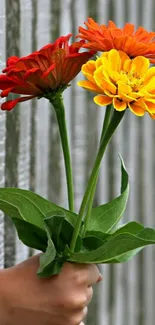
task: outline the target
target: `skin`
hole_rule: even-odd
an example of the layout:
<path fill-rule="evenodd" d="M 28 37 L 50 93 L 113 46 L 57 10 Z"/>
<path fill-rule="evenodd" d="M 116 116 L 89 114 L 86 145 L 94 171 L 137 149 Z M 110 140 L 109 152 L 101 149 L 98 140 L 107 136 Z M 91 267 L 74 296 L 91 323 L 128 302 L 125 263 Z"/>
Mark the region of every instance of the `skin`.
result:
<path fill-rule="evenodd" d="M 87 307 L 92 298 L 93 292 L 92 286 L 101 280 L 102 278 L 97 267 L 93 265 L 76 264 L 66 263 L 63 268 L 60 274 L 46 279 L 39 279 L 36 274 L 39 264 L 39 256 L 33 256 L 33 257 L 11 268 L 0 271 L 0 325 L 21 325 L 21 320 L 23 325 L 31 325 L 35 324 L 40 325 L 84 325 L 83 321 L 87 313 Z"/>

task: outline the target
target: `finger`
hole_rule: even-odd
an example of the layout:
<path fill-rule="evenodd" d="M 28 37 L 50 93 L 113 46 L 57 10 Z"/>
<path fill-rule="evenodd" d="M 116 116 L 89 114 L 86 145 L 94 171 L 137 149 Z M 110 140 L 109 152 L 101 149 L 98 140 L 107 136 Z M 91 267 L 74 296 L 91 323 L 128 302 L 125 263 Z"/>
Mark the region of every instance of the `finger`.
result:
<path fill-rule="evenodd" d="M 87 289 L 87 304 L 88 306 L 91 301 L 93 296 L 93 290 L 92 286 L 88 286 Z"/>
<path fill-rule="evenodd" d="M 102 277 L 102 276 L 99 271 L 99 270 L 96 265 L 92 264 L 88 266 L 88 286 L 91 286 L 95 284 L 100 281 L 101 281 Z"/>

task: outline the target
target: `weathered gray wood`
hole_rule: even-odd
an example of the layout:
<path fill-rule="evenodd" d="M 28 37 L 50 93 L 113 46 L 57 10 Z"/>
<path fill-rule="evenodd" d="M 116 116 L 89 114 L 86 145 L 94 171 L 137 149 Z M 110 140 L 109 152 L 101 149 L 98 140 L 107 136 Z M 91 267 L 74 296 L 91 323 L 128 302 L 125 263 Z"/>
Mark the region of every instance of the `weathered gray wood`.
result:
<path fill-rule="evenodd" d="M 19 145 L 18 168 L 18 188 L 29 189 L 30 187 L 30 140 L 31 142 L 30 136 L 30 132 L 31 110 L 31 102 L 22 103 L 20 110 L 19 123 L 20 123 L 19 140 Z M 20 40 L 20 50 L 21 56 L 28 55 L 31 51 L 31 42 L 32 28 L 32 24 L 27 24 L 28 21 L 32 22 L 32 11 L 31 4 L 32 6 L 31 0 L 20 1 L 20 14 L 21 16 L 20 33 L 22 36 Z M 24 245 L 22 243 L 16 235 L 16 259 L 15 263 L 18 263 L 27 258 L 29 254 L 29 249 Z M 24 46 L 26 42 L 26 47 Z"/>
<path fill-rule="evenodd" d="M 49 145 L 49 106 L 48 101 L 43 98 L 37 101 L 36 118 L 36 180 L 35 189 L 41 196 L 48 197 L 48 157 L 49 149 L 48 151 Z M 39 0 L 37 3 L 38 6 L 37 11 L 37 47 L 38 49 L 45 45 L 49 43 L 50 39 L 49 31 L 50 21 L 50 1 L 48 0 L 46 1 L 46 5 L 42 0 Z"/>
<path fill-rule="evenodd" d="M 0 118 L 0 186 L 4 186 L 5 172 L 4 164 L 5 158 L 5 113 L 1 111 Z M 0 65 L 0 71 L 2 71 L 4 67 L 5 63 L 4 64 L 5 58 L 5 1 L 1 1 L 0 4 L 0 58 L 1 56 Z M 4 267 L 4 216 L 2 212 L 0 212 L 0 269 Z"/>
<path fill-rule="evenodd" d="M 6 156 L 6 180 L 5 185 L 8 187 L 14 187 L 18 186 L 18 167 L 19 139 L 19 135 L 20 125 L 19 110 L 18 106 L 15 110 L 6 114 L 6 151 L 7 149 Z M 6 59 L 10 56 L 15 55 L 20 56 L 20 1 L 16 0 L 12 2 L 11 0 L 6 0 L 6 15 L 7 13 L 6 20 Z M 12 221 L 7 217 L 5 219 L 5 266 L 7 267 L 12 266 L 15 262 L 16 249 L 15 240 L 16 236 L 15 231 L 12 225 Z M 16 17 L 16 19 L 13 18 Z"/>
<path fill-rule="evenodd" d="M 78 27 L 90 16 L 104 24 L 110 19 L 114 20 L 121 28 L 126 21 L 132 22 L 137 26 L 141 25 L 150 30 L 155 28 L 154 18 L 155 4 L 153 0 L 100 0 L 96 1 L 54 0 L 5 0 L 0 0 L 0 7 L 0 71 L 5 64 L 5 43 L 4 24 L 6 20 L 6 57 L 13 55 L 25 55 L 56 39 L 59 35 L 65 35 L 71 32 L 76 36 Z M 48 100 L 43 99 L 21 104 L 20 112 L 18 108 L 6 115 L 6 130 L 5 126 L 5 113 L 0 112 L 0 186 L 18 186 L 24 188 L 30 188 L 53 201 L 67 207 L 66 181 L 64 171 L 64 163 L 60 143 L 58 128 L 53 109 L 49 108 Z M 141 119 L 128 112 L 125 117 L 110 146 L 104 158 L 102 165 L 95 204 L 103 204 L 119 193 L 120 183 L 120 165 L 117 153 L 122 155 L 129 173 L 131 191 L 123 223 L 134 219 L 149 226 L 155 226 L 154 216 L 155 206 L 154 196 L 155 192 L 155 156 L 154 141 L 155 137 L 154 122 L 147 116 Z M 101 267 L 104 277 L 103 283 L 98 285 L 100 289 L 90 306 L 87 321 L 87 325 L 154 325 L 155 312 L 154 310 L 155 290 L 154 274 L 155 270 L 154 257 L 155 251 L 154 247 L 148 247 L 145 251 L 126 264 L 110 266 L 105 265 Z M 72 83 L 72 87 L 64 92 L 64 96 L 66 115 L 73 162 L 76 210 L 78 211 L 93 161 L 99 138 L 104 116 L 105 108 L 97 107 L 92 100 L 92 95 L 78 87 L 76 83 L 83 76 L 79 75 Z M 3 267 L 3 248 L 5 243 L 5 266 L 10 266 L 26 257 L 29 251 L 16 240 L 16 236 L 10 220 L 6 216 L 5 227 L 5 241 L 3 241 L 4 232 L 3 215 L 0 214 L 0 267 Z M 5 20 L 5 5 L 7 16 Z M 5 144 L 5 132 L 6 134 L 6 147 Z"/>

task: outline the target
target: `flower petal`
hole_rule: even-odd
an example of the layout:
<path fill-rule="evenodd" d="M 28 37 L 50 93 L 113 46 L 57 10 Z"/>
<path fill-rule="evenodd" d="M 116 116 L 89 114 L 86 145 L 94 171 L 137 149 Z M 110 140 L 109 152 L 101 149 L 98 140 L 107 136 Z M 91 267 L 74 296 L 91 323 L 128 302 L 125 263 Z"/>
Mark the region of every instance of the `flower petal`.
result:
<path fill-rule="evenodd" d="M 82 81 L 77 82 L 78 86 L 80 86 L 86 89 L 94 92 L 101 93 L 102 91 L 97 85 L 92 83 L 92 82 L 86 80 L 82 80 Z"/>
<path fill-rule="evenodd" d="M 150 63 L 148 59 L 142 56 L 137 56 L 139 57 L 135 57 L 132 61 L 131 66 L 131 71 L 138 74 L 140 76 L 142 76 L 147 72 L 150 65 Z"/>
<path fill-rule="evenodd" d="M 1 108 L 2 110 L 6 110 L 10 111 L 11 110 L 20 102 L 26 101 L 31 99 L 35 97 L 36 96 L 28 96 L 26 97 L 21 97 L 14 100 L 10 100 L 1 104 Z"/>
<path fill-rule="evenodd" d="M 135 115 L 139 116 L 143 116 L 145 112 L 147 109 L 147 107 L 143 100 L 144 99 L 140 99 L 136 101 L 128 104 L 128 105 L 130 109 Z"/>
<path fill-rule="evenodd" d="M 97 105 L 104 106 L 108 105 L 112 103 L 112 98 L 111 98 L 107 96 L 102 95 L 98 95 L 94 97 L 94 101 Z"/>
<path fill-rule="evenodd" d="M 127 107 L 127 103 L 122 101 L 122 100 L 117 99 L 119 98 L 114 97 L 113 100 L 113 104 L 114 108 L 118 111 L 124 111 Z"/>

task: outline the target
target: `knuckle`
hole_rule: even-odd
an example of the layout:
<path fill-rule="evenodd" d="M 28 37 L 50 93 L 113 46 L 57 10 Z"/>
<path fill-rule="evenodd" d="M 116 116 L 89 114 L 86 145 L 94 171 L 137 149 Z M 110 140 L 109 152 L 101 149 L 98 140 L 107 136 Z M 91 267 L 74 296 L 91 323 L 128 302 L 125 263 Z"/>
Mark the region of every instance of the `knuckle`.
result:
<path fill-rule="evenodd" d="M 71 301 L 70 299 L 70 307 L 74 309 L 83 309 L 87 304 L 88 306 L 88 299 L 86 294 L 82 294 L 80 295 L 75 295 L 74 298 L 73 296 Z"/>
<path fill-rule="evenodd" d="M 81 324 L 82 320 L 83 321 L 87 314 L 85 310 L 84 309 L 80 312 L 76 313 L 76 314 L 69 317 L 68 322 L 69 325 L 76 325 Z"/>
<path fill-rule="evenodd" d="M 75 278 L 75 282 L 77 286 L 79 286 L 87 282 L 87 276 L 86 272 L 78 271 L 77 273 L 76 271 Z"/>
<path fill-rule="evenodd" d="M 93 295 L 93 289 L 94 288 L 90 287 L 89 286 L 87 294 L 87 298 L 88 304 L 91 302 Z"/>

